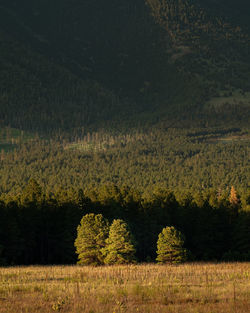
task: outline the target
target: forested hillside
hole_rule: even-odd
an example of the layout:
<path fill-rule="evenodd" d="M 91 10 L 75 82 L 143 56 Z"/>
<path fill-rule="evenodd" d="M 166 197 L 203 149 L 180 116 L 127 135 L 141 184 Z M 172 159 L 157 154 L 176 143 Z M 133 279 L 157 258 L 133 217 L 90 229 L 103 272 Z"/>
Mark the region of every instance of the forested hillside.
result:
<path fill-rule="evenodd" d="M 93 1 L 36 1 L 26 0 L 21 2 L 1 0 L 0 5 L 0 68 L 0 104 L 1 192 L 14 194 L 20 191 L 30 178 L 35 177 L 46 191 L 58 187 L 90 186 L 109 183 L 134 186 L 141 190 L 155 184 L 169 187 L 175 190 L 200 190 L 204 188 L 227 189 L 234 185 L 239 189 L 248 190 L 249 162 L 248 164 L 250 87 L 249 22 L 247 18 L 250 5 L 244 1 L 145 0 Z"/>
<path fill-rule="evenodd" d="M 154 260 L 157 235 L 165 226 L 177 226 L 187 237 L 186 248 L 190 251 L 189 260 L 249 260 L 249 208 L 250 78 L 250 3 L 243 0 L 63 0 L 0 0 L 0 264 L 61 263 L 76 261 L 73 244 L 79 219 L 86 213 L 101 213 L 110 220 L 120 218 L 125 220 L 131 228 L 138 243 L 137 257 L 139 261 Z"/>
<path fill-rule="evenodd" d="M 120 187 L 129 186 L 137 189 L 141 192 L 149 190 L 154 186 L 159 186 L 163 188 L 169 188 L 179 193 L 188 192 L 196 192 L 213 189 L 217 192 L 227 193 L 233 185 L 244 194 L 248 191 L 249 177 L 249 131 L 235 128 L 227 129 L 216 129 L 212 128 L 205 131 L 200 129 L 183 130 L 174 128 L 166 129 L 156 129 L 149 131 L 132 131 L 125 135 L 112 135 L 104 130 L 99 132 L 83 134 L 77 134 L 69 138 L 61 136 L 53 140 L 41 140 L 37 138 L 28 139 L 25 133 L 15 138 L 9 129 L 5 135 L 5 142 L 9 138 L 10 144 L 1 146 L 11 152 L 2 152 L 0 156 L 0 173 L 1 179 L 0 192 L 14 195 L 22 191 L 29 179 L 35 178 L 46 193 L 55 192 L 61 188 L 68 189 L 76 189 L 81 188 L 85 190 L 102 185 L 113 183 Z"/>
<path fill-rule="evenodd" d="M 19 2 L 2 0 L 0 4 L 1 74 L 1 120 L 4 125 L 42 132 L 58 129 L 62 130 L 85 126 L 97 128 L 107 120 L 117 121 L 125 127 L 130 126 L 129 122 L 156 123 L 163 118 L 175 118 L 201 121 L 208 120 L 215 125 L 224 123 L 224 113 L 229 114 L 232 123 L 246 125 L 249 117 L 250 92 L 249 22 L 245 17 L 249 11 L 249 4 L 242 2 L 226 1 L 159 0 L 81 1 L 66 0 L 62 1 L 25 1 Z"/>

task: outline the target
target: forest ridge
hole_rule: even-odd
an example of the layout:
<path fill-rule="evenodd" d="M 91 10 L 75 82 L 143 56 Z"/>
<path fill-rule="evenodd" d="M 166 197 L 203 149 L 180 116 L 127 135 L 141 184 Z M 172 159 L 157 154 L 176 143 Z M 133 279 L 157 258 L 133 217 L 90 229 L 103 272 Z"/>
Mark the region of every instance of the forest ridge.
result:
<path fill-rule="evenodd" d="M 238 124 L 247 126 L 249 115 L 250 90 L 249 85 L 250 70 L 249 43 L 249 4 L 245 1 L 146 0 L 90 1 L 65 0 L 61 1 L 25 1 L 20 2 L 0 0 L 1 83 L 0 112 L 1 125 L 42 132 L 49 132 L 60 129 L 69 131 L 73 128 L 86 126 L 99 127 L 111 123 L 122 124 L 125 128 L 132 124 L 138 126 L 138 122 L 155 124 L 164 119 L 192 120 L 192 124 L 205 125 Z M 225 111 L 230 120 L 225 121 Z"/>

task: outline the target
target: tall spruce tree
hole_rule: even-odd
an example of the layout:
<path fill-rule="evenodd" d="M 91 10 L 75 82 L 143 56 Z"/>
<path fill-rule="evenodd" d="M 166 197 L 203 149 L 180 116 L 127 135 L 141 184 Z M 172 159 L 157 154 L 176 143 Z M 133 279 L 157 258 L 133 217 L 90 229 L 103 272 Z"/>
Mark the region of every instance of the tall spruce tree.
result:
<path fill-rule="evenodd" d="M 159 235 L 157 243 L 157 256 L 156 260 L 160 263 L 180 263 L 184 262 L 187 258 L 187 253 L 185 249 L 183 247 L 184 241 L 184 237 L 181 233 L 181 232 L 177 230 L 173 226 L 171 227 L 165 227 Z"/>
<path fill-rule="evenodd" d="M 135 256 L 136 249 L 135 251 L 134 241 L 133 237 L 129 231 L 127 223 L 120 219 L 115 219 L 112 224 L 109 231 L 109 236 L 106 242 L 106 247 L 102 250 L 104 257 L 105 255 L 104 262 L 106 264 L 124 264 L 133 263 L 136 261 Z"/>
<path fill-rule="evenodd" d="M 76 252 L 78 255 L 78 264 L 91 265 L 99 265 L 103 264 L 104 260 L 103 253 L 102 255 L 101 249 L 105 247 L 105 240 L 107 239 L 109 227 L 108 222 L 101 214 L 96 214 L 91 213 L 85 215 L 82 219 L 80 224 L 77 229 L 77 237 L 75 241 Z"/>

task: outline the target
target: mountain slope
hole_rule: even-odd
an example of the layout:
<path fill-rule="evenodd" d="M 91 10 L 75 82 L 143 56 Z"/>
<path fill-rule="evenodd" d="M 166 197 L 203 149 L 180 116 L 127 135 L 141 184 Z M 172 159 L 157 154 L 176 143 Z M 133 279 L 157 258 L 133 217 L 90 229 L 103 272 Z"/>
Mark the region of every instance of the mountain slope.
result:
<path fill-rule="evenodd" d="M 227 117 L 226 123 L 236 123 L 247 124 L 250 99 L 250 63 L 248 27 L 249 4 L 242 0 L 236 2 L 232 1 L 200 0 L 136 0 L 103 1 L 95 0 L 82 2 L 77 0 L 37 1 L 26 0 L 21 2 L 0 0 L 1 56 L 1 95 L 0 99 L 2 124 L 23 128 L 41 131 L 45 129 L 69 129 L 93 125 L 99 127 L 108 120 L 130 125 L 128 120 L 153 123 L 165 120 L 189 120 L 194 117 L 201 126 L 209 119 L 212 124 L 220 123 Z"/>
<path fill-rule="evenodd" d="M 11 125 L 12 127 L 28 129 L 35 131 L 62 129 L 69 130 L 74 127 L 85 126 L 97 119 L 104 120 L 109 119 L 109 114 L 114 115 L 121 111 L 119 100 L 115 94 L 107 90 L 94 81 L 80 78 L 66 68 L 59 65 L 47 58 L 36 52 L 2 32 L 0 32 L 0 44 L 1 50 L 0 69 L 1 67 L 0 76 L 1 85 L 0 102 L 1 107 L 0 116 L 1 125 Z"/>

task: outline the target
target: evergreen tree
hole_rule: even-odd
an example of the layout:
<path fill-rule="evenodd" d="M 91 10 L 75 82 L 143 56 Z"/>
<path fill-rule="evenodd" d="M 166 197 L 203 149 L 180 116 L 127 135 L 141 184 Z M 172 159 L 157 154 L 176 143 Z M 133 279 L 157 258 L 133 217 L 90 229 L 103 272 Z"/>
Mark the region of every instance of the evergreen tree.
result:
<path fill-rule="evenodd" d="M 185 261 L 187 257 L 187 253 L 185 249 L 183 248 L 184 240 L 184 236 L 177 230 L 173 226 L 171 227 L 165 227 L 159 235 L 157 243 L 157 256 L 156 260 L 160 263 L 180 263 Z"/>
<path fill-rule="evenodd" d="M 233 207 L 239 207 L 240 205 L 240 200 L 238 196 L 237 192 L 234 187 L 235 186 L 232 186 L 230 192 L 229 201 Z"/>
<path fill-rule="evenodd" d="M 77 229 L 77 237 L 75 241 L 76 252 L 78 255 L 78 264 L 93 265 L 99 265 L 103 264 L 103 256 L 101 250 L 105 245 L 105 240 L 108 235 L 108 231 L 109 227 L 108 222 L 101 214 L 96 214 L 91 213 L 85 215 L 82 219 L 80 224 Z"/>
<path fill-rule="evenodd" d="M 106 242 L 106 247 L 102 251 L 105 257 L 104 262 L 106 264 L 126 264 L 135 262 L 135 252 L 136 252 L 133 241 L 134 241 L 132 236 L 128 228 L 127 223 L 120 219 L 115 219 L 112 224 L 109 231 L 109 236 Z"/>
<path fill-rule="evenodd" d="M 31 178 L 28 183 L 24 189 L 22 194 L 21 197 L 21 202 L 24 204 L 30 203 L 30 202 L 34 203 L 41 202 L 43 194 L 42 193 L 42 189 L 35 179 Z"/>

